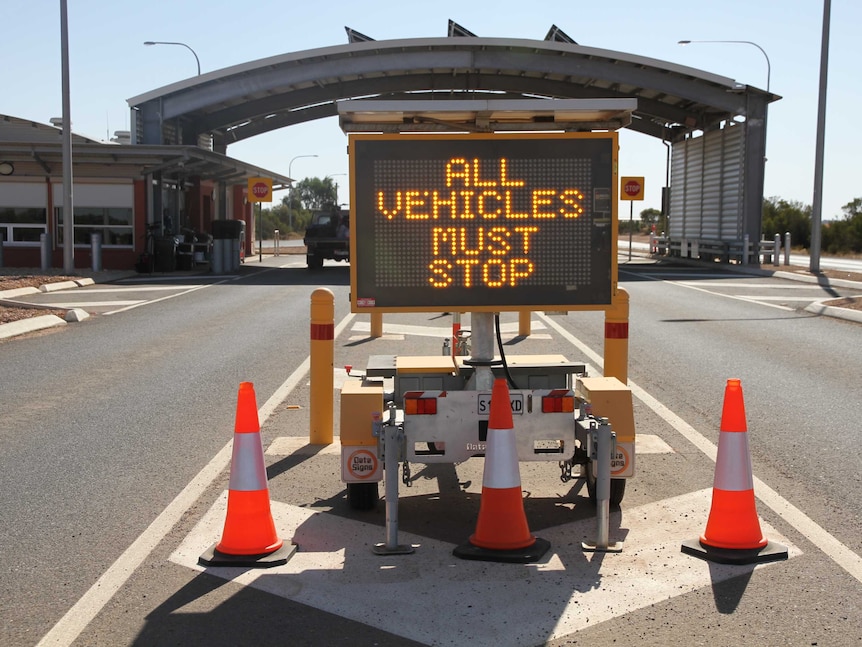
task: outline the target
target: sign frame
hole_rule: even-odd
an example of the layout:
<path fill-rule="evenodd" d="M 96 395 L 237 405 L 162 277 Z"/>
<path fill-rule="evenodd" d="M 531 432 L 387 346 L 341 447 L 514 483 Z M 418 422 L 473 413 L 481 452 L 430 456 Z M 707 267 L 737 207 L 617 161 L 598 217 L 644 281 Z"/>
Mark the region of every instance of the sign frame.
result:
<path fill-rule="evenodd" d="M 273 179 L 266 177 L 249 177 L 247 183 L 248 201 L 252 203 L 256 202 L 259 203 L 266 202 L 271 203 L 273 200 Z M 262 183 L 266 188 L 266 193 L 260 196 L 254 195 L 254 188 Z"/>
<path fill-rule="evenodd" d="M 441 311 L 482 312 L 551 310 L 607 310 L 617 290 L 618 170 L 618 136 L 617 132 L 593 132 L 381 134 L 349 134 L 351 205 L 351 311 L 356 312 L 428 312 Z M 561 285 L 546 283 L 536 288 L 517 285 L 520 275 L 533 270 L 552 236 L 548 233 L 529 257 L 529 240 L 512 238 L 509 247 L 521 246 L 524 258 L 509 259 L 510 266 L 500 268 L 504 260 L 489 259 L 479 272 L 497 272 L 492 278 L 511 280 L 498 291 L 486 291 L 469 284 L 465 268 L 460 283 L 452 287 L 431 283 L 433 279 L 452 281 L 451 276 L 427 263 L 429 258 L 442 262 L 429 252 L 432 227 L 443 222 L 453 224 L 450 230 L 460 230 L 462 250 L 465 235 L 481 240 L 480 224 L 516 224 L 543 225 L 554 218 L 556 227 L 569 227 L 567 236 L 577 236 L 577 249 L 552 252 L 556 265 L 549 261 L 547 267 L 566 267 L 565 258 L 560 263 L 560 254 L 577 254 L 579 264 L 589 263 L 586 282 Z M 431 188 L 429 165 L 434 169 L 433 181 L 462 182 L 469 188 L 503 185 L 518 186 L 533 208 L 517 212 L 497 189 L 487 189 L 493 194 L 491 202 L 499 211 L 504 201 L 506 212 L 497 222 L 480 220 L 498 216 L 466 214 L 451 206 L 447 217 L 417 215 L 419 208 L 409 213 L 407 203 L 418 191 L 408 190 L 409 178 L 426 180 L 425 195 L 432 189 L 437 200 L 437 183 Z M 376 278 L 387 269 L 378 269 L 381 255 L 372 251 L 385 243 L 369 243 L 385 232 L 409 241 L 408 234 L 423 241 L 422 264 L 407 269 L 426 272 L 429 285 L 413 285 L 411 298 L 399 303 L 398 287 L 391 290 Z M 587 165 L 589 182 L 575 181 L 557 168 L 571 168 L 565 164 Z M 579 196 L 583 218 L 562 210 L 572 205 L 571 195 Z M 537 203 L 536 192 L 546 192 L 558 200 L 554 207 L 540 199 Z M 382 206 L 387 200 L 404 208 L 399 214 Z M 526 173 L 527 180 L 515 180 L 514 168 Z M 435 246 L 443 239 L 439 227 L 433 232 Z M 475 191 L 462 190 L 476 206 Z M 388 188 L 405 186 L 405 190 L 382 191 L 383 181 Z M 456 256 L 455 242 L 448 241 L 444 244 Z M 404 171 L 400 169 L 420 165 L 423 171 Z M 498 288 L 484 273 L 485 284 Z M 502 253 L 500 242 L 490 253 Z M 450 222 L 469 217 L 476 222 Z M 478 245 L 486 253 L 492 244 Z M 392 229 L 380 228 L 392 221 Z M 525 218 L 511 222 L 504 218 Z M 539 166 L 541 161 L 552 170 Z M 402 276 L 393 270 L 390 276 Z"/>
<path fill-rule="evenodd" d="M 644 176 L 622 176 L 620 179 L 620 200 L 627 201 L 642 201 L 646 198 L 644 197 L 645 187 Z M 625 189 L 626 185 L 632 182 L 636 183 L 640 187 L 636 194 L 628 194 Z"/>

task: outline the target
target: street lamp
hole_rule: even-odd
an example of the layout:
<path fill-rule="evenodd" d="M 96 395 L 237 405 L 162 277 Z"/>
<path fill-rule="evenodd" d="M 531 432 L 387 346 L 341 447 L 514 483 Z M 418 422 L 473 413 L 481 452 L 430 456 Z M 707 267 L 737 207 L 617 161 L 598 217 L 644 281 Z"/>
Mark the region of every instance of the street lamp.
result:
<path fill-rule="evenodd" d="M 812 219 L 809 254 L 809 271 L 813 274 L 818 274 L 820 270 L 820 262 L 822 238 L 822 193 L 825 139 L 826 103 L 828 68 L 828 58 L 831 16 L 831 0 L 824 0 L 824 6 L 821 41 L 818 111 L 816 131 L 815 158 L 814 188 L 812 210 Z"/>
<path fill-rule="evenodd" d="M 194 56 L 196 61 L 197 67 L 197 75 L 201 75 L 201 71 L 200 62 L 198 56 L 194 50 L 188 45 L 184 43 L 180 42 L 152 41 L 146 41 L 143 43 L 145 46 L 162 45 L 170 45 L 181 46 L 187 48 Z"/>
<path fill-rule="evenodd" d="M 290 230 L 293 231 L 292 212 L 292 196 L 294 188 L 294 181 L 292 177 L 292 164 L 296 159 L 305 158 L 315 158 L 319 156 L 315 154 L 309 154 L 305 155 L 299 155 L 292 158 L 289 163 L 288 177 L 291 179 L 290 193 L 288 205 L 289 225 Z"/>
<path fill-rule="evenodd" d="M 755 42 L 744 40 L 681 40 L 677 43 L 683 46 L 694 43 L 709 43 L 732 44 L 746 44 L 756 47 L 762 53 L 766 60 L 767 66 L 767 79 L 766 90 L 768 94 L 770 89 L 771 66 L 769 57 L 763 48 Z"/>
<path fill-rule="evenodd" d="M 334 174 L 330 174 L 326 176 L 325 176 L 324 180 L 329 179 L 340 176 L 347 176 L 347 173 L 336 173 Z M 333 182 L 336 194 L 336 204 L 338 200 L 338 186 L 339 186 L 337 182 Z"/>

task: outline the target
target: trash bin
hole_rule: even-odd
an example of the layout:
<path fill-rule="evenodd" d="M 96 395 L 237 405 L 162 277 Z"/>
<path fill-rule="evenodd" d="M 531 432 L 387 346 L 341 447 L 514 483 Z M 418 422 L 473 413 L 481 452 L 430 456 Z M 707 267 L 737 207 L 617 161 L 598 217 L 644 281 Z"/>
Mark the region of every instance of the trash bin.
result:
<path fill-rule="evenodd" d="M 155 257 L 154 270 L 158 272 L 173 272 L 176 268 L 176 258 L 177 244 L 176 239 L 172 236 L 161 236 L 154 239 L 154 253 Z"/>
<path fill-rule="evenodd" d="M 213 247 L 213 271 L 220 267 L 221 271 L 230 272 L 237 271 L 244 256 L 245 228 L 245 222 L 237 219 L 229 220 L 213 220 L 212 225 Z M 218 256 L 222 256 L 220 260 L 216 260 Z"/>

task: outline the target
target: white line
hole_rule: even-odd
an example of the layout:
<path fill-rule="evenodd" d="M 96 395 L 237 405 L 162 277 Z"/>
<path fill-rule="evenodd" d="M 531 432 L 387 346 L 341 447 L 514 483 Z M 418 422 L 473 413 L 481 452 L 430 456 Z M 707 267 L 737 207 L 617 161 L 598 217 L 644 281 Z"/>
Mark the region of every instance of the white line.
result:
<path fill-rule="evenodd" d="M 742 288 L 774 289 L 779 290 L 821 290 L 820 286 L 816 285 L 784 285 L 753 283 L 746 283 L 734 281 L 720 282 L 708 282 L 680 281 L 679 283 L 687 285 L 695 285 L 699 287 Z"/>
<path fill-rule="evenodd" d="M 122 300 L 100 301 L 85 301 L 84 300 L 71 302 L 46 302 L 40 305 L 44 307 L 68 309 L 75 308 L 101 307 L 112 306 L 128 306 L 140 304 L 147 302 L 146 300 Z"/>
<path fill-rule="evenodd" d="M 741 299 L 754 302 L 771 301 L 803 301 L 810 302 L 815 297 L 783 296 L 775 296 L 753 295 L 750 296 L 734 295 Z"/>
<path fill-rule="evenodd" d="M 199 285 L 187 290 L 155 299 L 143 301 L 123 308 L 103 313 L 105 315 L 110 315 L 128 311 L 145 305 L 154 304 L 163 301 L 181 296 L 198 290 L 207 288 L 227 282 L 227 280 L 207 285 Z"/>
<path fill-rule="evenodd" d="M 862 583 L 862 558 L 840 542 L 804 513 L 778 494 L 760 479 L 755 477 L 754 482 L 756 496 L 778 515 L 808 539 L 838 565 Z M 717 446 L 706 438 L 690 425 L 630 380 L 628 384 L 634 395 L 680 433 L 711 460 L 715 462 L 717 454 Z M 601 357 L 554 321 L 541 313 L 536 313 L 551 327 L 601 367 Z"/>
<path fill-rule="evenodd" d="M 183 516 L 223 472 L 230 462 L 232 451 L 232 438 L 124 552 L 40 641 L 37 646 L 71 645 L 89 624 Z M 310 356 L 302 363 L 273 394 L 259 410 L 260 425 L 265 422 L 275 409 L 307 374 L 310 366 Z M 337 338 L 354 316 L 351 312 L 335 328 L 334 334 Z"/>
<path fill-rule="evenodd" d="M 133 291 L 137 292 L 144 291 L 174 291 L 194 287 L 201 287 L 209 284 L 183 284 L 181 285 L 172 285 L 144 286 L 132 285 L 117 287 L 91 288 L 79 288 L 74 290 L 74 294 L 94 294 L 118 292 L 126 292 Z"/>
<path fill-rule="evenodd" d="M 753 301 L 752 297 L 745 297 L 734 295 L 730 295 L 703 289 L 683 282 L 675 281 L 666 281 L 666 283 L 706 293 L 715 296 L 752 303 L 756 303 L 760 305 L 787 311 L 794 311 L 794 309 L 789 307 L 757 301 Z"/>

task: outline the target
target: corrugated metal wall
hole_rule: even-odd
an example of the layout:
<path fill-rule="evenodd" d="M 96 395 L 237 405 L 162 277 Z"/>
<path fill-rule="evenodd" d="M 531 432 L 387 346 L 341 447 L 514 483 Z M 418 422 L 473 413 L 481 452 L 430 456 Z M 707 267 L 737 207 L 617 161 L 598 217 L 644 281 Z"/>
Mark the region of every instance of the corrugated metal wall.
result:
<path fill-rule="evenodd" d="M 688 138 L 673 145 L 671 157 L 671 175 L 669 229 L 669 237 L 673 240 L 737 241 L 742 239 L 743 221 L 743 211 L 742 207 L 744 171 L 745 131 L 743 124 L 729 123 L 724 128 L 708 132 L 701 136 Z"/>

